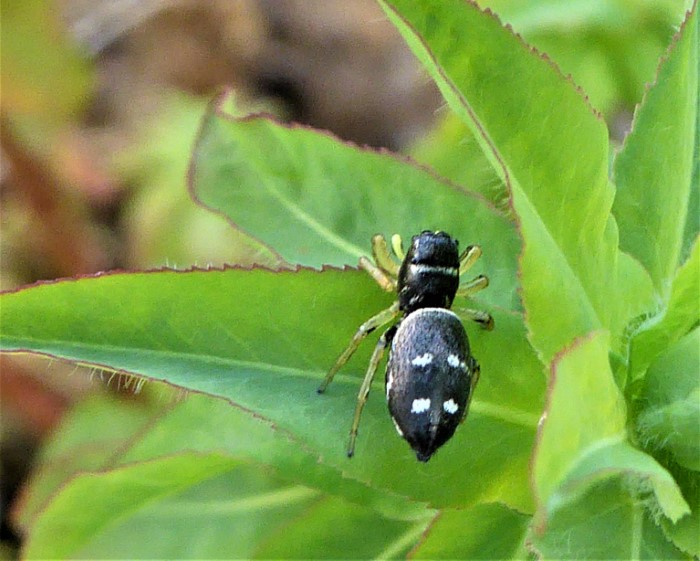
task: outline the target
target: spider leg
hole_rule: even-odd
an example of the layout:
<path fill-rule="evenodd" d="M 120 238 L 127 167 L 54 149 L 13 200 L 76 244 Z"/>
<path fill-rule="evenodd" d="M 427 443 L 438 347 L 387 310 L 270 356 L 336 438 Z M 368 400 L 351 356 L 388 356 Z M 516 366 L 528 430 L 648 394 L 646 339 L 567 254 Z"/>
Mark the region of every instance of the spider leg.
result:
<path fill-rule="evenodd" d="M 405 259 L 405 253 L 403 247 L 402 237 L 398 234 L 394 234 L 391 239 L 392 244 L 392 248 L 396 256 L 403 262 Z"/>
<path fill-rule="evenodd" d="M 380 312 L 365 322 L 359 327 L 348 346 L 338 358 L 333 366 L 328 373 L 318 389 L 318 393 L 323 393 L 332 381 L 335 375 L 347 362 L 367 335 L 379 327 L 395 319 L 399 312 L 399 305 L 398 301 L 388 308 Z"/>
<path fill-rule="evenodd" d="M 461 423 L 466 419 L 468 412 L 473 396 L 475 388 L 479 380 L 480 376 L 480 367 L 478 362 L 472 357 L 470 357 L 470 368 L 471 372 L 470 389 L 469 395 L 460 423 Z"/>
<path fill-rule="evenodd" d="M 460 276 L 470 269 L 476 261 L 482 254 L 480 246 L 476 245 L 467 246 L 460 256 L 459 259 L 460 266 L 459 271 Z"/>
<path fill-rule="evenodd" d="M 362 412 L 367 401 L 371 384 L 374 378 L 380 362 L 389 343 L 387 335 L 391 329 L 389 329 L 380 337 L 376 345 L 370 360 L 367 371 L 359 391 L 352 426 L 350 432 L 347 450 L 347 455 L 350 459 L 354 454 L 355 444 Z"/>
<path fill-rule="evenodd" d="M 485 288 L 489 285 L 489 278 L 483 275 L 477 277 L 459 287 L 457 292 L 457 296 L 467 297 Z"/>
<path fill-rule="evenodd" d="M 370 276 L 387 292 L 395 292 L 396 290 L 397 281 L 389 276 L 384 269 L 373 264 L 370 260 L 363 256 L 359 261 L 359 266 L 371 275 Z"/>
<path fill-rule="evenodd" d="M 392 259 L 385 237 L 380 234 L 378 234 L 372 237 L 372 250 L 374 259 L 376 264 L 379 268 L 390 276 L 397 277 L 399 272 L 399 264 Z"/>
<path fill-rule="evenodd" d="M 491 315 L 486 312 L 469 308 L 457 308 L 458 315 L 459 315 L 477 323 L 483 328 L 490 331 L 494 328 L 494 321 Z"/>

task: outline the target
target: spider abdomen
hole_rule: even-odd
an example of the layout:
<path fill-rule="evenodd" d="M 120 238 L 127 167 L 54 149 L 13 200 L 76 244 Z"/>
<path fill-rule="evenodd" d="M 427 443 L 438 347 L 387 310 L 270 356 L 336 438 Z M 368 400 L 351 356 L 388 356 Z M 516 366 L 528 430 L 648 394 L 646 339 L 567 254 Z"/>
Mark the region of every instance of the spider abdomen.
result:
<path fill-rule="evenodd" d="M 478 364 L 471 355 L 467 336 L 461 321 L 453 312 L 443 308 L 422 308 L 407 315 L 399 324 L 393 337 L 386 375 L 386 395 L 391 416 L 401 436 L 406 439 L 421 461 L 427 461 L 438 448 L 450 439 L 467 412 L 473 389 L 479 376 Z"/>

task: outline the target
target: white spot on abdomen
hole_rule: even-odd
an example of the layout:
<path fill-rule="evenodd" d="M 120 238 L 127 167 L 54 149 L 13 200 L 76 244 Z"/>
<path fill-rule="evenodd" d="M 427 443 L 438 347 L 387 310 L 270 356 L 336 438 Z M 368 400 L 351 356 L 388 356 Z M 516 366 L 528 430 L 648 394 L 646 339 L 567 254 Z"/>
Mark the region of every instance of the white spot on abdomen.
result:
<path fill-rule="evenodd" d="M 456 413 L 458 411 L 459 407 L 451 397 L 450 399 L 444 402 L 443 404 L 443 408 L 447 413 L 452 414 Z"/>
<path fill-rule="evenodd" d="M 422 413 L 426 411 L 430 408 L 431 400 L 428 398 L 419 398 L 413 400 L 412 404 L 411 413 L 418 413 L 416 414 Z"/>
<path fill-rule="evenodd" d="M 448 364 L 453 367 L 458 367 L 460 364 L 460 360 L 458 356 L 454 354 L 450 354 L 447 359 Z"/>
<path fill-rule="evenodd" d="M 421 367 L 426 366 L 432 362 L 433 358 L 433 354 L 427 352 L 422 355 L 417 356 L 413 359 L 411 363 L 415 366 Z"/>
<path fill-rule="evenodd" d="M 393 376 L 391 372 L 389 370 L 386 382 L 386 397 L 388 400 L 390 392 L 390 391 L 393 386 Z"/>

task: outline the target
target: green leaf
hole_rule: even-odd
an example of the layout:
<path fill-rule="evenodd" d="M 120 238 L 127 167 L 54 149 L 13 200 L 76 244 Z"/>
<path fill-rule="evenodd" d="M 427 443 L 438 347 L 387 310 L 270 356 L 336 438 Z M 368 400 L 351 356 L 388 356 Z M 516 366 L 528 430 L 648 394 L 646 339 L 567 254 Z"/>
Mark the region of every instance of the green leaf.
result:
<path fill-rule="evenodd" d="M 442 116 L 439 124 L 412 147 L 410 156 L 422 164 L 427 164 L 442 176 L 455 183 L 483 196 L 500 210 L 510 216 L 509 193 L 507 187 L 498 176 L 484 155 L 472 132 L 453 112 Z"/>
<path fill-rule="evenodd" d="M 317 454 L 295 441 L 292 434 L 238 407 L 231 407 L 230 403 L 204 395 L 193 394 L 166 414 L 146 432 L 138 438 L 133 439 L 129 447 L 124 447 L 118 459 L 119 464 L 145 461 L 186 451 L 202 453 L 225 453 L 233 458 L 252 460 L 274 472 L 276 477 L 318 489 L 328 494 L 340 496 L 357 504 L 367 506 L 384 515 L 399 520 L 411 520 L 424 519 L 429 511 L 424 503 L 415 503 L 401 496 L 368 486 L 356 480 L 343 477 L 342 472 L 324 462 L 319 462 Z"/>
<path fill-rule="evenodd" d="M 474 351 L 482 366 L 482 379 L 476 391 L 469 419 L 428 466 L 417 463 L 409 447 L 396 435 L 385 407 L 379 377 L 364 413 L 355 458 L 347 460 L 344 449 L 358 387 L 373 343 L 368 341 L 323 396 L 316 395 L 316 386 L 357 328 L 369 316 L 388 306 L 393 297 L 381 291 L 363 271 L 306 271 L 230 270 L 114 274 L 39 285 L 1 297 L 2 317 L 0 348 L 6 351 L 28 350 L 129 372 L 226 399 L 271 422 L 322 461 L 352 480 L 435 506 L 456 506 L 497 500 L 524 511 L 533 509 L 528 482 L 528 461 L 545 389 L 541 367 L 527 342 L 521 316 L 493 308 L 497 327 L 492 333 L 468 325 Z"/>
<path fill-rule="evenodd" d="M 553 364 L 549 400 L 534 457 L 534 484 L 538 502 L 538 524 L 542 524 L 549 515 L 583 491 L 595 481 L 621 473 L 632 475 L 639 479 L 638 488 L 650 485 L 663 512 L 674 521 L 690 511 L 671 475 L 652 458 L 631 446 L 626 440 L 626 409 L 623 397 L 615 384 L 608 361 L 608 335 L 599 332 L 580 341 L 556 358 Z"/>
<path fill-rule="evenodd" d="M 377 513 L 338 499 L 327 497 L 311 505 L 306 510 L 270 536 L 257 548 L 253 557 L 259 559 L 405 559 L 406 555 L 425 528 L 427 521 L 410 524 L 381 517 Z"/>
<path fill-rule="evenodd" d="M 464 510 L 447 509 L 440 512 L 427 529 L 422 539 L 411 554 L 411 559 L 523 559 L 525 555 L 525 541 L 530 517 L 511 510 L 501 504 L 480 504 Z"/>
<path fill-rule="evenodd" d="M 103 471 L 184 453 L 224 454 L 234 460 L 253 460 L 278 479 L 293 483 L 302 483 L 330 494 L 341 496 L 398 520 L 419 521 L 432 512 L 422 503 L 415 503 L 395 494 L 372 488 L 354 480 L 343 477 L 341 472 L 317 460 L 317 456 L 292 440 L 288 434 L 265 421 L 222 400 L 203 395 L 193 394 L 180 403 L 170 405 L 164 410 L 139 402 L 101 398 L 93 398 L 73 408 L 60 430 L 52 439 L 37 467 L 20 512 L 23 530 L 28 534 L 38 511 L 61 490 L 67 481 L 84 472 Z M 93 426 L 101 426 L 104 430 L 96 432 Z M 154 384 L 147 384 L 144 389 L 151 389 Z"/>
<path fill-rule="evenodd" d="M 119 558 L 125 559 L 152 558 L 237 558 L 249 556 L 256 544 L 279 524 L 284 523 L 317 496 L 317 492 L 301 486 L 291 486 L 272 481 L 257 468 L 249 468 L 237 462 L 214 454 L 206 455 L 185 454 L 150 462 L 136 464 L 104 473 L 79 475 L 66 485 L 37 520 L 22 555 L 28 559 L 90 558 L 94 559 Z"/>
<path fill-rule="evenodd" d="M 691 514 L 683 517 L 674 524 L 666 518 L 662 518 L 661 523 L 662 528 L 667 537 L 680 549 L 697 558 L 700 558 L 700 473 L 696 471 L 691 471 L 676 465 L 673 468 L 673 474 L 691 508 Z"/>
<path fill-rule="evenodd" d="M 618 251 L 617 227 L 610 215 L 614 192 L 607 178 L 608 156 L 608 135 L 604 122 L 594 114 L 579 92 L 545 59 L 527 47 L 492 15 L 481 11 L 474 3 L 456 0 L 428 3 L 393 0 L 385 3 L 387 13 L 439 87 L 450 107 L 471 129 L 491 165 L 508 188 L 524 244 L 520 262 L 521 291 L 532 342 L 546 363 L 572 340 L 602 326 L 611 330 L 615 350 L 623 352 L 622 332 L 628 320 L 651 306 L 651 285 L 640 265 Z"/>
<path fill-rule="evenodd" d="M 626 478 L 618 477 L 595 484 L 581 497 L 558 510 L 548 522 L 544 533 L 532 533 L 530 542 L 540 556 L 546 559 L 640 559 L 656 560 L 689 559 L 670 543 L 645 507 L 644 501 L 631 491 Z"/>
<path fill-rule="evenodd" d="M 647 269 L 658 293 L 666 297 L 681 257 L 693 168 L 699 149 L 696 144 L 698 116 L 698 79 L 700 43 L 698 37 L 698 18 L 695 10 L 687 19 L 659 71 L 655 85 L 649 89 L 636 114 L 632 131 L 626 139 L 623 149 L 616 157 L 614 168 L 618 191 L 613 209 L 619 225 L 621 248 L 639 260 Z"/>
<path fill-rule="evenodd" d="M 641 397 L 644 407 L 637 420 L 637 428 L 640 440 L 653 449 L 663 449 L 669 451 L 676 462 L 689 469 L 700 471 L 700 377 L 700 328 L 696 328 L 655 360 L 650 367 L 644 382 L 644 389 Z"/>
<path fill-rule="evenodd" d="M 18 515 L 18 521 L 25 533 L 37 514 L 52 498 L 59 488 L 80 471 L 97 471 L 109 466 L 116 452 L 126 445 L 133 434 L 142 429 L 164 408 L 155 404 L 121 400 L 101 396 L 89 399 L 72 409 L 67 419 L 63 419 L 61 424 L 48 444 L 42 447 L 40 455 L 35 461 L 31 482 L 24 495 Z"/>
<path fill-rule="evenodd" d="M 341 142 L 328 134 L 297 126 L 284 125 L 267 118 L 256 117 L 235 119 L 220 108 L 225 99 L 216 102 L 204 121 L 196 147 L 190 172 L 194 195 L 205 205 L 226 216 L 241 229 L 261 240 L 289 262 L 311 266 L 355 264 L 360 256 L 369 254 L 371 237 L 378 232 L 389 236 L 397 232 L 406 238 L 426 229 L 447 231 L 465 244 L 479 243 L 484 253 L 478 266 L 488 273 L 492 283 L 484 298 L 505 307 L 515 308 L 519 305 L 516 294 L 516 254 L 520 243 L 513 225 L 482 198 L 449 184 L 398 156 Z"/>
<path fill-rule="evenodd" d="M 672 283 L 668 301 L 664 308 L 657 314 L 644 321 L 637 329 L 630 342 L 630 369 L 633 380 L 639 379 L 653 360 L 662 352 L 678 340 L 700 321 L 700 301 L 697 296 L 700 292 L 700 238 L 696 238 L 689 257 L 686 261 L 677 271 Z"/>

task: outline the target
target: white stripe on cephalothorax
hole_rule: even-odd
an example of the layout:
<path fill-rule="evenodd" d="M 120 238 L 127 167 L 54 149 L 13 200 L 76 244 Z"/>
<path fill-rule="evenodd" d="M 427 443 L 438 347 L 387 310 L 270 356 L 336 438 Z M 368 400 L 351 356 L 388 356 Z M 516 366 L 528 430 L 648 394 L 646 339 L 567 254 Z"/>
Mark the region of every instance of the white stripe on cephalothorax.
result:
<path fill-rule="evenodd" d="M 433 273 L 440 274 L 448 276 L 459 277 L 459 269 L 456 267 L 439 266 L 435 265 L 417 264 L 410 264 L 409 268 L 411 273 L 415 274 L 420 273 Z"/>

